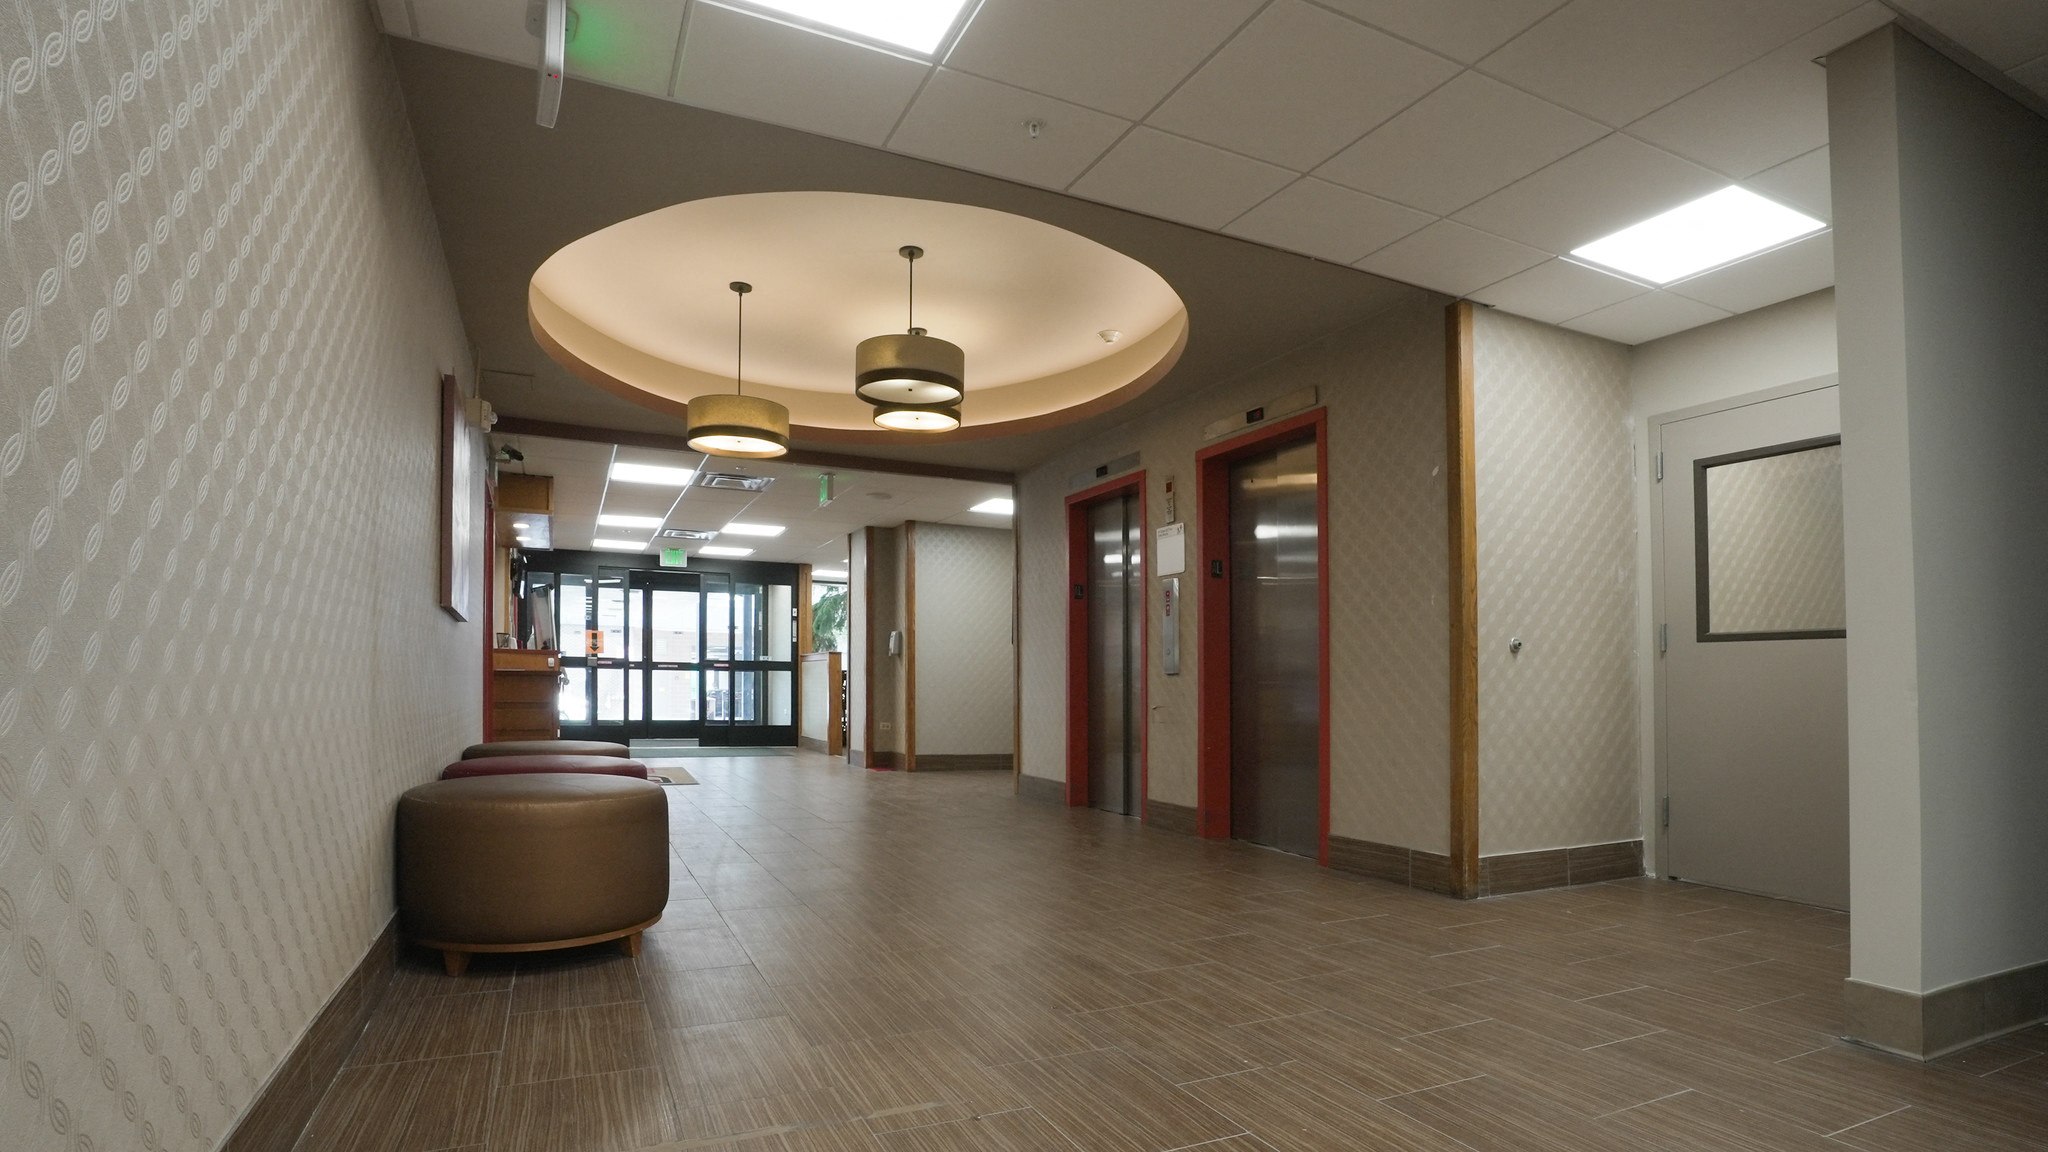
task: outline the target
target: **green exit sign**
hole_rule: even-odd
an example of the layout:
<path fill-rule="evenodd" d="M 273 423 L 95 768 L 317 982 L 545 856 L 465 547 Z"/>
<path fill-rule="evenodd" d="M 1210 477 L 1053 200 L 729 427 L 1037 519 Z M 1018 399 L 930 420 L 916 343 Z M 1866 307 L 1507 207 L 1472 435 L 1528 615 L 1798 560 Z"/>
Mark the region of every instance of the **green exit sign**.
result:
<path fill-rule="evenodd" d="M 678 568 L 687 567 L 687 558 L 685 550 L 681 548 L 662 548 L 660 558 L 661 567 Z"/>

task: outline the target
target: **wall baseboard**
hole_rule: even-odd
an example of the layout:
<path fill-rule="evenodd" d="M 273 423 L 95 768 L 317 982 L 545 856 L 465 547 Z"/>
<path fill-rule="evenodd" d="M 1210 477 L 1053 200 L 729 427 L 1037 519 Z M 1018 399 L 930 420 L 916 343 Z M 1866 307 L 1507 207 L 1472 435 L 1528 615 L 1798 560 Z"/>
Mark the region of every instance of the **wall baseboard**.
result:
<path fill-rule="evenodd" d="M 1494 896 L 1636 877 L 1643 875 L 1643 844 L 1640 839 L 1604 844 L 1485 856 L 1480 859 L 1480 896 Z"/>
<path fill-rule="evenodd" d="M 1449 856 L 1444 854 L 1354 839 L 1333 834 L 1329 838 L 1330 852 L 1329 867 L 1335 870 L 1366 876 L 1445 895 L 1456 895 L 1452 882 Z"/>
<path fill-rule="evenodd" d="M 1147 799 L 1145 806 L 1145 822 L 1148 826 L 1167 832 L 1192 836 L 1197 832 L 1195 808 L 1154 799 Z"/>
<path fill-rule="evenodd" d="M 849 749 L 846 753 L 848 763 L 853 766 L 877 770 L 889 770 L 901 767 L 901 753 L 882 751 L 870 752 L 858 749 Z"/>
<path fill-rule="evenodd" d="M 1059 806 L 1066 805 L 1064 782 L 1020 773 L 1017 778 L 1017 794 L 1020 799 Z"/>
<path fill-rule="evenodd" d="M 380 1006 L 396 965 L 398 942 L 395 914 L 350 974 L 304 1032 L 220 1146 L 220 1152 L 290 1152 L 373 1015 Z"/>
<path fill-rule="evenodd" d="M 1008 753 L 992 754 L 933 754 L 919 753 L 916 762 L 916 770 L 922 771 L 994 770 L 1012 771 L 1014 762 L 1012 755 Z"/>
<path fill-rule="evenodd" d="M 830 754 L 829 744 L 825 741 L 800 735 L 798 743 L 801 749 L 821 754 Z"/>
<path fill-rule="evenodd" d="M 2048 960 L 1927 993 L 1917 994 L 1851 980 L 1844 981 L 1845 1026 L 1851 1040 L 1925 1062 L 2048 1019 Z"/>

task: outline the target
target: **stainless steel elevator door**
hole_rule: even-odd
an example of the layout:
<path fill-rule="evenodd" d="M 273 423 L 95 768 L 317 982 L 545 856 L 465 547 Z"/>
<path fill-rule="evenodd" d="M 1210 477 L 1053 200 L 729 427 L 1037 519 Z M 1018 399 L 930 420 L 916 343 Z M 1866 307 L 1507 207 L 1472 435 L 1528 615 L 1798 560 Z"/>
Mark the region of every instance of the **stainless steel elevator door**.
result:
<path fill-rule="evenodd" d="M 1136 679 L 1143 626 L 1143 548 L 1135 498 L 1123 497 L 1089 507 L 1090 565 L 1088 653 L 1089 667 L 1089 803 L 1093 807 L 1125 815 L 1138 814 Z"/>
<path fill-rule="evenodd" d="M 1237 463 L 1230 473 L 1231 719 L 1231 835 L 1298 855 L 1315 856 L 1319 848 L 1319 549 L 1317 507 L 1317 454 L 1312 440 Z"/>

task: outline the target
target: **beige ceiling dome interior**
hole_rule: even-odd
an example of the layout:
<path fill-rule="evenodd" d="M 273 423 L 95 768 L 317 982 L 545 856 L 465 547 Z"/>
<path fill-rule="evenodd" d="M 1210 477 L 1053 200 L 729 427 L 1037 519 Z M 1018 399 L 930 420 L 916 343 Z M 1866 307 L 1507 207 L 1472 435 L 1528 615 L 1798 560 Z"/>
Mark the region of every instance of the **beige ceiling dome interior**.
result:
<path fill-rule="evenodd" d="M 1176 291 L 1153 269 L 1102 244 L 1042 221 L 972 205 L 860 193 L 805 191 L 732 195 L 689 201 L 614 224 L 564 246 L 539 267 L 528 286 L 528 316 L 535 337 L 553 358 L 585 381 L 656 410 L 679 414 L 693 396 L 734 389 L 734 334 L 728 282 L 740 278 L 754 284 L 746 315 L 745 391 L 787 406 L 794 434 L 809 440 L 889 444 L 905 435 L 874 428 L 872 409 L 853 392 L 854 350 L 864 339 L 912 327 L 901 246 L 914 243 L 926 250 L 916 269 L 915 325 L 965 350 L 967 393 L 958 438 L 982 438 L 1057 425 L 1116 407 L 1157 382 L 1177 361 L 1188 337 L 1188 312 Z"/>

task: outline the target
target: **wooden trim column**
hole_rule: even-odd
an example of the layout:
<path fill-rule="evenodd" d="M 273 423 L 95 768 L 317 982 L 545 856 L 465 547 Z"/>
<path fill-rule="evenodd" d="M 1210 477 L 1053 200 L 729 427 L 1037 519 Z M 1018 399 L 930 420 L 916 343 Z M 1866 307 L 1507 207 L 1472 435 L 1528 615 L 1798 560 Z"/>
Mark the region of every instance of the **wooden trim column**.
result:
<path fill-rule="evenodd" d="M 916 771 L 917 740 L 916 679 L 916 521 L 905 521 L 902 530 L 902 593 L 903 675 L 900 683 L 903 696 L 903 765 L 906 772 Z"/>
<path fill-rule="evenodd" d="M 1474 380 L 1474 307 L 1469 301 L 1451 303 L 1446 312 L 1446 393 L 1450 680 L 1450 795 L 1449 848 L 1451 887 L 1459 898 L 1475 898 L 1479 888 L 1479 790 L 1478 635 L 1475 444 L 1473 414 Z"/>

